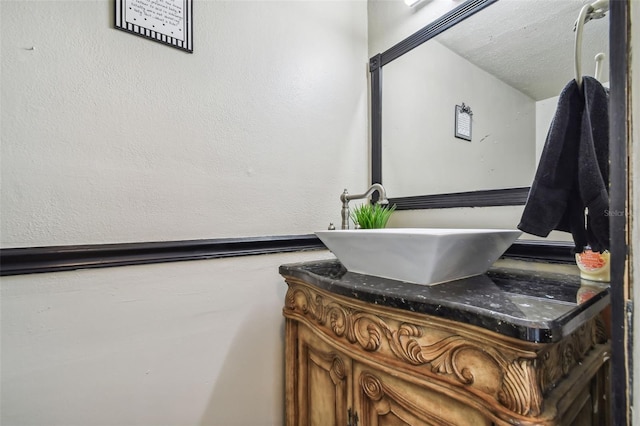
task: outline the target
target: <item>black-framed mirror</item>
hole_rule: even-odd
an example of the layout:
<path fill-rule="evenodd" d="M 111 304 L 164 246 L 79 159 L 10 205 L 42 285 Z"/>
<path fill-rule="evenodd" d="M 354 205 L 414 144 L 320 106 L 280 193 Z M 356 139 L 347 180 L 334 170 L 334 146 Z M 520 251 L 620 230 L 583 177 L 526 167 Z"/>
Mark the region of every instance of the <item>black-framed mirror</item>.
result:
<path fill-rule="evenodd" d="M 468 0 L 400 42 L 370 59 L 371 85 L 371 160 L 372 182 L 383 183 L 397 210 L 524 205 L 535 172 L 536 164 L 555 108 L 557 96 L 573 75 L 573 23 L 585 0 L 573 0 L 563 2 Z M 584 34 L 584 74 L 592 74 L 593 70 L 588 69 L 589 57 L 602 50 L 608 58 L 608 18 L 591 22 Z M 457 138 L 455 109 L 464 102 L 472 111 L 473 138 Z M 603 81 L 608 81 L 608 67 L 604 66 Z"/>

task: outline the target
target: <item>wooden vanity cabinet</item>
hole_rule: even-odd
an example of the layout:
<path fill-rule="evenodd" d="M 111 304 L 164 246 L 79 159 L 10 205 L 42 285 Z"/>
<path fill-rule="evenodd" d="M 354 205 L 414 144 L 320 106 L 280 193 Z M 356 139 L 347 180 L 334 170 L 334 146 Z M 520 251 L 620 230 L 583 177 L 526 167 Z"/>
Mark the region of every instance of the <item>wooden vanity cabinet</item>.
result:
<path fill-rule="evenodd" d="M 326 426 L 331 425 L 448 425 L 457 424 L 490 425 L 491 423 L 475 410 L 437 392 L 358 362 L 327 343 L 306 326 L 301 324 L 297 327 L 297 362 L 294 367 L 297 380 L 293 385 L 295 400 L 291 402 L 296 406 L 287 411 L 292 417 L 287 420 L 288 425 Z M 446 415 L 442 413 L 442 407 L 446 407 Z"/>
<path fill-rule="evenodd" d="M 551 425 L 602 426 L 608 424 L 606 393 L 607 389 L 609 348 L 598 318 L 587 321 L 560 342 L 544 344 L 517 340 L 479 327 L 427 315 L 367 303 L 331 293 L 294 277 L 285 277 L 289 286 L 283 311 L 286 319 L 286 425 L 290 426 L 463 425 L 473 426 L 496 425 Z"/>

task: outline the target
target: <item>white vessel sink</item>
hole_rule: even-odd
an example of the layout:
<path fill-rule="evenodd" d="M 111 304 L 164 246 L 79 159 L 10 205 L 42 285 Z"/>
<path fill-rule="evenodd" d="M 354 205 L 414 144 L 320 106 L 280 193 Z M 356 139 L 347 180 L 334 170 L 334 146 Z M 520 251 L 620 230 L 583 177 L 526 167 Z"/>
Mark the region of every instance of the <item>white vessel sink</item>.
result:
<path fill-rule="evenodd" d="M 447 229 L 425 228 L 387 228 L 381 229 L 332 230 L 315 232 L 321 241 L 330 249 L 348 271 L 424 285 L 432 285 L 485 273 L 489 268 L 522 233 L 517 230 L 493 229 Z"/>

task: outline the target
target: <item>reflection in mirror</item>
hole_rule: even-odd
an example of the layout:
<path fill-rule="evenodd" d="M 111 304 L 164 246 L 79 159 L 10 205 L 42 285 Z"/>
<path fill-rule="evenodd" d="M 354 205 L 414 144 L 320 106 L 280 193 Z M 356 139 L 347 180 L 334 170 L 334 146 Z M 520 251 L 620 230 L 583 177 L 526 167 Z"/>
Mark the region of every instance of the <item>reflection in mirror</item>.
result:
<path fill-rule="evenodd" d="M 500 0 L 384 66 L 382 92 L 382 177 L 387 191 L 395 197 L 521 187 L 531 184 L 548 129 L 555 110 L 558 94 L 574 76 L 574 23 L 582 6 L 591 2 L 582 0 Z M 608 57 L 608 18 L 590 21 L 584 28 L 582 47 L 582 74 L 595 75 L 595 54 L 602 52 Z M 455 106 L 464 103 L 472 109 L 472 141 L 455 137 Z M 608 67 L 605 59 L 601 81 L 608 82 Z"/>

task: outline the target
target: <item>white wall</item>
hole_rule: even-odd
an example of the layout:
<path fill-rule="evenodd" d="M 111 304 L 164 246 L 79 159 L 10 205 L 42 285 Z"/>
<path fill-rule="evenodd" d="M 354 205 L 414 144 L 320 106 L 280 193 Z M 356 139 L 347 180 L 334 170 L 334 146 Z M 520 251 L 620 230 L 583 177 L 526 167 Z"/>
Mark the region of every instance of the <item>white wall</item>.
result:
<path fill-rule="evenodd" d="M 459 228 L 514 228 L 518 225 L 513 219 L 521 217 L 523 206 L 506 206 L 504 207 L 488 207 L 482 208 L 482 215 L 478 214 L 478 208 L 459 208 L 437 209 L 396 211 L 389 220 L 389 227 L 401 227 L 405 226 L 418 227 L 425 227 L 446 228 L 450 227 Z"/>
<path fill-rule="evenodd" d="M 2 278 L 2 365 L 1 424 L 8 426 L 36 425 L 49 426 L 160 426 L 169 425 L 274 426 L 283 424 L 284 388 L 284 326 L 282 314 L 286 286 L 277 269 L 280 264 L 330 257 L 326 250 L 308 253 L 284 254 L 101 269 Z"/>
<path fill-rule="evenodd" d="M 0 244 L 3 248 L 73 244 L 108 243 L 310 233 L 340 219 L 339 195 L 346 186 L 353 192 L 365 189 L 368 182 L 367 99 L 367 23 L 365 1 L 195 1 L 193 55 L 113 29 L 113 1 L 0 1 L 1 77 L 1 147 Z M 325 251 L 7 277 L 1 280 L 1 425 L 279 425 L 283 418 L 283 320 L 281 314 L 286 287 L 276 268 L 281 264 L 327 257 Z"/>
<path fill-rule="evenodd" d="M 390 219 L 388 227 L 413 227 L 424 228 L 428 227 L 441 228 L 480 228 L 497 229 L 506 228 L 515 229 L 522 214 L 523 206 L 498 206 L 494 207 L 472 208 L 458 208 L 415 210 L 396 211 Z M 547 238 L 543 238 L 528 234 L 522 234 L 520 240 L 537 240 L 573 242 L 571 234 L 564 232 L 552 231 Z"/>
<path fill-rule="evenodd" d="M 536 143 L 535 145 L 536 149 L 535 154 L 536 162 L 536 166 L 538 165 L 546 140 L 547 135 L 552 121 L 556 111 L 559 95 L 536 102 Z"/>
<path fill-rule="evenodd" d="M 367 103 L 367 33 L 365 1 L 197 1 L 194 6 L 194 54 L 188 53 L 113 29 L 113 1 L 2 1 L 2 148 L 1 243 L 2 247 L 172 240 L 263 235 L 304 234 L 339 219 L 339 196 L 345 186 L 355 193 L 368 184 Z"/>

